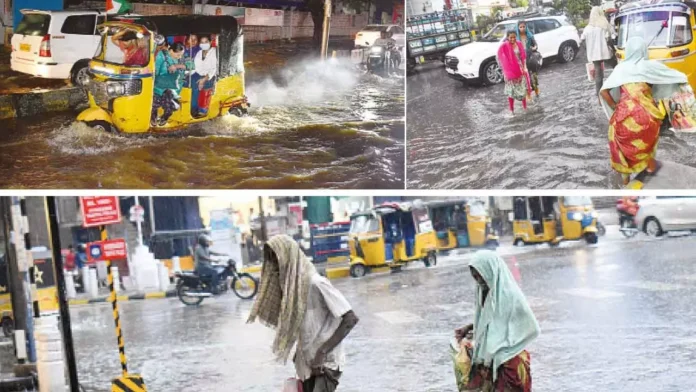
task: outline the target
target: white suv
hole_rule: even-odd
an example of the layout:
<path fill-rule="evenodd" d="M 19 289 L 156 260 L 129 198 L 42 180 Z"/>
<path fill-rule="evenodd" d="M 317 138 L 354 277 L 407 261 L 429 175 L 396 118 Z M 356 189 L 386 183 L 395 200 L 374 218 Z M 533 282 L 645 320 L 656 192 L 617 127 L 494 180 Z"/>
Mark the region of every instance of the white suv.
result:
<path fill-rule="evenodd" d="M 22 10 L 23 17 L 19 23 L 11 41 L 12 50 L 11 57 L 11 69 L 15 71 L 45 78 L 60 79 L 70 79 L 74 85 L 83 85 L 89 78 L 87 73 L 89 61 L 94 55 L 99 44 L 100 36 L 96 29 L 97 25 L 104 22 L 104 14 L 97 11 L 58 11 Z"/>
<path fill-rule="evenodd" d="M 478 81 L 484 84 L 496 84 L 503 81 L 502 72 L 496 60 L 497 52 L 508 30 L 515 29 L 519 19 L 510 19 L 499 23 L 485 35 L 475 42 L 455 48 L 446 54 L 445 59 L 446 71 L 450 77 L 462 81 Z M 570 62 L 574 60 L 577 54 L 580 42 L 578 31 L 564 16 L 543 16 L 525 19 L 527 26 L 534 34 L 540 52 L 544 58 L 556 57 L 563 62 Z"/>
<path fill-rule="evenodd" d="M 392 38 L 396 41 L 398 47 L 405 47 L 405 34 L 403 28 L 398 25 L 368 25 L 357 33 L 354 43 L 356 48 L 369 47 L 379 38 L 382 31 L 385 31 L 392 34 Z"/>
<path fill-rule="evenodd" d="M 651 236 L 656 237 L 661 236 L 670 231 L 696 230 L 696 196 L 684 197 L 659 197 L 648 197 L 639 199 L 639 208 L 635 218 L 636 227 Z"/>

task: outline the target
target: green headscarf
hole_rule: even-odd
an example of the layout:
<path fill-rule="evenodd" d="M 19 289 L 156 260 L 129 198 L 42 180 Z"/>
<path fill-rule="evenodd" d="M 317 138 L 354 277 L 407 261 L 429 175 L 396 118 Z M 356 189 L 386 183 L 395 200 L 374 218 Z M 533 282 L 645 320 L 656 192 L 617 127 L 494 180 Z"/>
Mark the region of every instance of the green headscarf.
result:
<path fill-rule="evenodd" d="M 620 88 L 623 84 L 644 82 L 652 85 L 653 99 L 658 100 L 669 98 L 679 91 L 679 85 L 688 83 L 687 76 L 679 71 L 672 69 L 657 61 L 648 59 L 648 46 L 641 36 L 628 39 L 625 50 L 625 59 L 616 66 L 609 77 L 602 86 L 602 90 L 609 90 L 616 103 L 620 98 Z M 601 101 L 609 117 L 614 113 L 602 99 Z"/>
<path fill-rule="evenodd" d="M 536 319 L 526 299 L 503 260 L 494 251 L 478 251 L 471 266 L 483 277 L 490 290 L 482 307 L 483 295 L 483 289 L 479 287 L 476 294 L 476 308 L 474 322 L 474 337 L 475 345 L 472 362 L 492 368 L 493 380 L 497 380 L 497 372 L 499 367 L 522 352 L 530 342 L 539 335 L 540 329 Z"/>

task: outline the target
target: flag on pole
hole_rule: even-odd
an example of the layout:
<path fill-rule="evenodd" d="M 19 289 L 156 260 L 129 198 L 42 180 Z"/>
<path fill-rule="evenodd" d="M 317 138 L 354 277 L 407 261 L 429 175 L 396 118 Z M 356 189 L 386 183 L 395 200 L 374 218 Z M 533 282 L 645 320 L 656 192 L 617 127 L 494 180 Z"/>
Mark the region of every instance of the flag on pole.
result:
<path fill-rule="evenodd" d="M 132 10 L 132 4 L 127 0 L 106 0 L 106 10 L 107 14 L 124 14 L 127 12 Z"/>

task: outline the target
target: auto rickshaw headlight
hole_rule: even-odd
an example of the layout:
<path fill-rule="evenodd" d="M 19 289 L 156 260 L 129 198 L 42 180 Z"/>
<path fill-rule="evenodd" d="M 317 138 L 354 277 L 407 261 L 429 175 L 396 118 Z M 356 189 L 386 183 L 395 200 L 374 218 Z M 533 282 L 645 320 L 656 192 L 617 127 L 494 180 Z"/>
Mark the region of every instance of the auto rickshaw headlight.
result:
<path fill-rule="evenodd" d="M 120 82 L 110 82 L 107 86 L 107 94 L 112 97 L 125 95 L 126 89 L 124 84 Z"/>
<path fill-rule="evenodd" d="M 583 214 L 578 212 L 574 213 L 571 216 L 573 220 L 577 221 L 581 221 L 583 217 Z"/>
<path fill-rule="evenodd" d="M 591 214 L 590 214 L 593 219 L 597 219 L 599 215 L 598 214 L 596 211 L 592 211 Z"/>

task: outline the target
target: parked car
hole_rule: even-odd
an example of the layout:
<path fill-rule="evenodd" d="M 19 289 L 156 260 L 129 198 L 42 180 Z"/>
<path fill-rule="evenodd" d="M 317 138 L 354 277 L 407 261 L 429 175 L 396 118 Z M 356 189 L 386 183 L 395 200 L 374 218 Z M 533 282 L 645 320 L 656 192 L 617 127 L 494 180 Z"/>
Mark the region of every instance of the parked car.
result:
<path fill-rule="evenodd" d="M 502 70 L 496 60 L 497 52 L 508 30 L 515 28 L 519 18 L 512 18 L 496 24 L 494 28 L 477 41 L 454 49 L 447 53 L 445 57 L 445 69 L 449 76 L 460 81 L 478 81 L 483 84 L 490 85 L 503 82 Z M 533 32 L 538 45 L 538 49 L 544 59 L 555 57 L 562 62 L 570 62 L 574 60 L 578 52 L 580 38 L 577 28 L 571 24 L 565 16 L 537 16 L 526 19 L 528 28 Z"/>
<path fill-rule="evenodd" d="M 670 231 L 696 230 L 696 196 L 678 197 L 661 197 L 657 197 L 643 198 L 639 199 L 639 207 L 635 219 L 636 227 L 652 237 L 659 237 Z"/>
<path fill-rule="evenodd" d="M 100 41 L 100 35 L 96 30 L 97 25 L 104 22 L 104 14 L 97 11 L 61 11 L 21 10 L 23 15 L 11 40 L 11 70 L 44 78 L 59 79 L 70 79 L 74 85 L 82 85 L 88 81 L 89 77 L 87 73 L 89 61 L 95 53 Z"/>
<path fill-rule="evenodd" d="M 372 45 L 376 39 L 380 38 L 381 31 L 386 31 L 392 33 L 392 37 L 396 42 L 398 47 L 403 48 L 405 45 L 405 33 L 403 27 L 399 25 L 368 25 L 361 30 L 356 34 L 355 43 L 355 48 L 368 47 Z"/>

